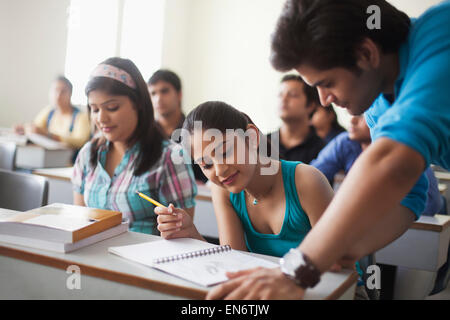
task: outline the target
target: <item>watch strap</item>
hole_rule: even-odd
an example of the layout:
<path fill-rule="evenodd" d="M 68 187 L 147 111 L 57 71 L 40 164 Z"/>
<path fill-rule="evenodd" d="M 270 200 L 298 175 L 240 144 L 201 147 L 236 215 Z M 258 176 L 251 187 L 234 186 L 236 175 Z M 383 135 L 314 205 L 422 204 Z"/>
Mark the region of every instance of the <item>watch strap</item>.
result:
<path fill-rule="evenodd" d="M 305 264 L 300 265 L 295 271 L 294 279 L 297 285 L 305 289 L 309 288 L 313 288 L 319 282 L 321 277 L 321 273 L 319 269 L 315 266 L 309 257 L 303 253 L 301 253 L 305 262 Z"/>

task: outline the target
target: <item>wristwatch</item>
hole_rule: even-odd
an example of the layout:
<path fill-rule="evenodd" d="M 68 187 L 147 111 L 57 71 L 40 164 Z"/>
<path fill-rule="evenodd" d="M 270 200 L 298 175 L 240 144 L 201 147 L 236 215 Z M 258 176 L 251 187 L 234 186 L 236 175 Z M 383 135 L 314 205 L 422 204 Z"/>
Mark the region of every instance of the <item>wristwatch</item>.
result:
<path fill-rule="evenodd" d="M 279 262 L 281 270 L 287 277 L 293 280 L 296 284 L 304 289 L 313 288 L 320 280 L 321 275 L 320 271 L 312 262 L 307 256 L 297 249 L 290 249 L 280 260 Z"/>

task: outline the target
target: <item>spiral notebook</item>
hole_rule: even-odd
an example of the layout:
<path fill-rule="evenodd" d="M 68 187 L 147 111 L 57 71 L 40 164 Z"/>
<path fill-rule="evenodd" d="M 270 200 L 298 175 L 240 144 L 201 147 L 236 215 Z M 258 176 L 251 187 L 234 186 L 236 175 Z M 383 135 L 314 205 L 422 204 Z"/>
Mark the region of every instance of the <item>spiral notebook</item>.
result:
<path fill-rule="evenodd" d="M 236 271 L 259 267 L 273 268 L 278 267 L 277 263 L 231 249 L 229 245 L 219 246 L 195 239 L 181 238 L 182 239 L 164 240 L 160 240 L 132 245 L 108 248 L 108 251 L 122 257 L 160 270 L 192 282 L 205 286 L 210 286 L 223 282 L 227 280 L 225 273 L 231 271 Z"/>

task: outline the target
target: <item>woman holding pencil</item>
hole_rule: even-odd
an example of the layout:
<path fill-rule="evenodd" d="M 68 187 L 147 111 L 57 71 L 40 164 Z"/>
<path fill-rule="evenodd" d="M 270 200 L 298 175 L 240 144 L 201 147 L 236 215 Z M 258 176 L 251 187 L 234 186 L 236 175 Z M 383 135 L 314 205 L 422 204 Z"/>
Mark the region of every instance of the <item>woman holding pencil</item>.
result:
<path fill-rule="evenodd" d="M 333 196 L 333 191 L 326 178 L 315 168 L 300 162 L 277 160 L 268 156 L 269 152 L 264 152 L 265 148 L 270 149 L 263 136 L 248 116 L 231 106 L 219 101 L 210 101 L 202 104 L 196 108 L 187 116 L 183 126 L 185 131 L 182 135 L 185 148 L 190 151 L 195 163 L 199 164 L 206 177 L 212 182 L 212 199 L 218 225 L 220 244 L 229 245 L 234 249 L 281 257 L 289 253 L 301 243 L 308 232 L 314 227 Z M 166 207 L 156 206 L 155 211 L 158 215 L 158 228 L 161 232 L 161 236 L 167 239 L 187 237 L 205 240 L 198 231 L 189 215 L 183 210 L 170 205 Z M 359 280 L 355 299 L 368 299 L 363 282 Z M 362 280 L 363 272 L 357 263 L 355 267 Z M 333 265 L 332 270 L 340 269 L 340 265 Z M 286 279 L 279 270 L 280 280 Z M 273 150 L 278 150 L 278 146 L 272 145 Z M 244 298 L 237 295 L 236 299 Z"/>
<path fill-rule="evenodd" d="M 74 188 L 74 204 L 83 206 L 120 211 L 131 223 L 130 230 L 152 234 L 160 234 L 156 228 L 156 216 L 153 211 L 155 205 L 139 196 L 137 192 L 150 197 L 159 203 L 165 205 L 172 203 L 177 207 L 183 208 L 192 218 L 194 214 L 195 198 L 197 190 L 191 166 L 182 160 L 184 156 L 180 146 L 168 140 L 165 140 L 154 122 L 153 109 L 146 84 L 141 74 L 132 61 L 120 58 L 111 58 L 96 66 L 85 89 L 88 100 L 88 112 L 100 133 L 82 148 L 75 162 L 72 180 Z"/>

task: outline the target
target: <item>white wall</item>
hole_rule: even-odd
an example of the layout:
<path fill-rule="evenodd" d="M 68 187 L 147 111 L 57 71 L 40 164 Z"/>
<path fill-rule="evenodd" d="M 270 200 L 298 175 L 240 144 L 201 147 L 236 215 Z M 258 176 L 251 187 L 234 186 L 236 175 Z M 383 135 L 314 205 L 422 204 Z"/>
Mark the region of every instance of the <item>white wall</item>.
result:
<path fill-rule="evenodd" d="M 268 132 L 277 128 L 280 124 L 276 107 L 279 82 L 282 75 L 274 70 L 268 60 L 270 48 L 270 35 L 273 31 L 278 16 L 285 1 L 281 0 L 166 0 L 166 32 L 164 41 L 163 66 L 174 70 L 182 78 L 184 89 L 183 109 L 186 113 L 202 102 L 209 100 L 222 100 L 249 114 L 262 131 Z M 411 16 L 417 16 L 440 0 L 391 0 L 390 2 Z M 343 125 L 347 127 L 349 117 L 345 109 L 337 108 L 338 118 Z"/>
<path fill-rule="evenodd" d="M 0 126 L 9 126 L 14 123 L 32 120 L 38 111 L 48 103 L 48 90 L 51 82 L 56 75 L 64 72 L 64 67 L 66 44 L 66 10 L 69 4 L 69 0 L 0 0 L 0 39 L 1 43 L 0 58 L 1 73 L 0 80 Z"/>
<path fill-rule="evenodd" d="M 184 1 L 180 10 L 184 12 L 183 18 L 179 19 L 179 13 L 171 10 L 175 5 L 176 0 L 167 1 L 168 14 L 167 19 L 171 33 L 171 39 L 163 56 L 163 65 L 179 72 L 183 82 L 183 101 L 184 111 L 187 112 L 199 104 L 208 100 L 222 100 L 249 114 L 263 131 L 276 128 L 279 124 L 276 108 L 276 98 L 281 75 L 273 70 L 268 60 L 270 51 L 269 40 L 283 3 L 281 0 L 194 0 Z"/>
<path fill-rule="evenodd" d="M 181 79 L 186 92 L 190 92 L 190 85 L 185 80 L 187 69 L 188 60 L 185 52 L 189 49 L 188 31 L 190 16 L 191 16 L 190 11 L 192 0 L 187 0 L 183 1 L 177 0 L 166 0 L 165 7 L 165 15 L 163 40 L 162 49 L 162 67 L 169 68 L 180 76 Z"/>
<path fill-rule="evenodd" d="M 443 1 L 441 0 L 388 0 L 388 2 L 395 6 L 397 8 L 403 11 L 409 15 L 411 17 L 417 17 L 427 9 L 434 5 L 439 3 Z"/>
<path fill-rule="evenodd" d="M 279 81 L 282 75 L 273 70 L 268 60 L 270 49 L 269 39 L 281 10 L 284 0 L 166 0 L 162 60 L 162 66 L 173 69 L 182 78 L 184 89 L 184 108 L 185 113 L 206 100 L 223 100 L 249 114 L 260 128 L 267 133 L 280 125 L 276 109 Z M 0 56 L 2 75 L 0 79 L 0 126 L 9 126 L 13 123 L 32 120 L 34 116 L 48 101 L 47 97 L 49 85 L 56 74 L 63 72 L 66 46 L 66 23 L 69 0 L 0 0 L 0 37 L 1 45 Z M 438 0 L 391 0 L 389 1 L 412 16 L 417 16 L 427 8 L 439 2 Z M 346 122 L 346 111 L 339 110 L 341 122 Z M 149 30 L 149 41 L 151 41 L 151 30 Z M 146 69 L 142 72 L 150 74 Z"/>

